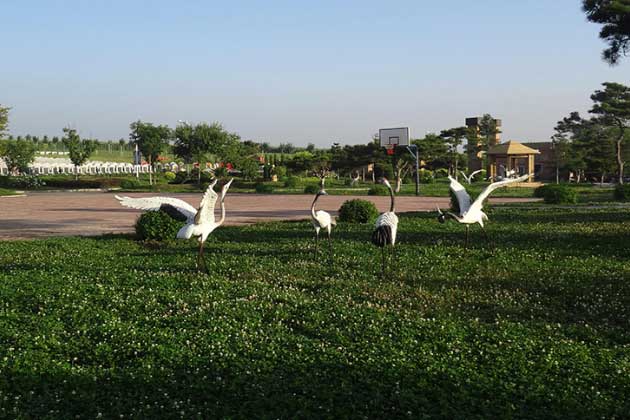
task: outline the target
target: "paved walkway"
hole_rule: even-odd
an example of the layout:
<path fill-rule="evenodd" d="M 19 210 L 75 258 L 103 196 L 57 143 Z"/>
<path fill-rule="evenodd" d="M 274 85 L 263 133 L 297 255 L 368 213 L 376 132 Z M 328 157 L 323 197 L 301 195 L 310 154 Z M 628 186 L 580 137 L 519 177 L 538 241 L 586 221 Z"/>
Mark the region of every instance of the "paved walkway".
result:
<path fill-rule="evenodd" d="M 141 211 L 121 207 L 112 193 L 94 192 L 30 192 L 26 196 L 12 197 L 0 197 L 0 240 L 23 238 L 34 238 L 51 236 L 96 235 L 107 233 L 124 233 L 133 231 L 133 225 Z M 309 217 L 309 210 L 313 197 L 309 195 L 273 195 L 241 194 L 233 193 L 226 196 L 227 224 L 246 224 L 264 221 L 305 219 Z M 397 212 L 420 211 L 434 211 L 437 205 L 446 209 L 449 205 L 449 198 L 425 197 L 406 197 L 397 197 Z M 328 196 L 320 198 L 317 209 L 323 209 L 335 214 L 344 201 L 353 198 L 363 198 L 374 202 L 380 211 L 388 210 L 389 197 L 379 197 Z M 190 203 L 197 207 L 202 194 L 170 194 Z M 494 203 L 529 202 L 533 199 L 496 198 L 490 201 Z M 156 193 L 132 193 L 127 195 L 134 197 L 152 196 Z"/>

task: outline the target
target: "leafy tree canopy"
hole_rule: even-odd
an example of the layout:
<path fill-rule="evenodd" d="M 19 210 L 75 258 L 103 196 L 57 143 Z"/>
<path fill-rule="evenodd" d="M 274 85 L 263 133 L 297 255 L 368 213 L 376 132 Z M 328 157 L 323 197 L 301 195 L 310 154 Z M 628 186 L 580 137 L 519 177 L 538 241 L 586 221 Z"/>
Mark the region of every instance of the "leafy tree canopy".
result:
<path fill-rule="evenodd" d="M 21 140 L 16 141 L 9 141 L 4 143 L 3 147 L 0 147 L 0 156 L 4 161 L 10 172 L 18 171 L 23 173 L 28 170 L 28 165 L 34 161 L 36 150 L 33 143 Z"/>
<path fill-rule="evenodd" d="M 64 136 L 61 140 L 69 153 L 69 157 L 72 163 L 76 166 L 80 166 L 84 164 L 94 152 L 96 150 L 96 146 L 95 142 L 88 140 L 81 140 L 76 130 L 71 128 L 63 128 Z"/>
<path fill-rule="evenodd" d="M 630 0 L 583 0 L 583 9 L 586 14 L 589 21 L 603 25 L 598 36 L 608 44 L 608 48 L 604 49 L 602 55 L 603 59 L 611 65 L 618 64 L 619 60 L 630 51 Z"/>

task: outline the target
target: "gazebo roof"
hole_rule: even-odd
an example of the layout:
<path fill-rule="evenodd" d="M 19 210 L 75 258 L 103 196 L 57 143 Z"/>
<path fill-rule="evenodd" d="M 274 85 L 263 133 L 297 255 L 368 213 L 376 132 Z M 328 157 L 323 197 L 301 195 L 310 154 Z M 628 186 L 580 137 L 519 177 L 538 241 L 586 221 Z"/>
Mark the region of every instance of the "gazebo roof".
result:
<path fill-rule="evenodd" d="M 518 142 L 514 141 L 510 141 L 493 146 L 489 149 L 487 153 L 489 155 L 525 155 L 540 154 L 539 150 L 533 149 Z"/>

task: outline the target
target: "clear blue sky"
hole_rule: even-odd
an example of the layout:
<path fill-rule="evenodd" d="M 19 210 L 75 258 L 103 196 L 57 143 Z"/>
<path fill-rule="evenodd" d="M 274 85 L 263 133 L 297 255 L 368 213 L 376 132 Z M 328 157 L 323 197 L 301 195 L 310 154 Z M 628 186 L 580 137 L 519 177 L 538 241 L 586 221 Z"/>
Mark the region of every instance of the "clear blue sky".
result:
<path fill-rule="evenodd" d="M 574 110 L 587 111 L 590 94 L 606 80 L 630 84 L 630 57 L 613 69 L 599 59 L 603 44 L 597 37 L 599 26 L 586 22 L 578 0 L 541 0 L 519 1 L 494 0 L 410 1 L 179 1 L 33 1 L 4 0 L 0 9 L 0 104 L 12 106 L 9 131 L 13 134 L 60 135 L 62 127 L 73 124 L 82 135 L 108 139 L 128 138 L 128 124 L 138 118 L 174 126 L 178 120 L 220 122 L 246 139 L 301 144 L 359 143 L 367 141 L 380 127 L 409 125 L 415 138 L 427 132 L 462 125 L 465 117 L 488 113 L 504 120 L 504 138 L 523 140 L 548 140 L 556 121 Z"/>

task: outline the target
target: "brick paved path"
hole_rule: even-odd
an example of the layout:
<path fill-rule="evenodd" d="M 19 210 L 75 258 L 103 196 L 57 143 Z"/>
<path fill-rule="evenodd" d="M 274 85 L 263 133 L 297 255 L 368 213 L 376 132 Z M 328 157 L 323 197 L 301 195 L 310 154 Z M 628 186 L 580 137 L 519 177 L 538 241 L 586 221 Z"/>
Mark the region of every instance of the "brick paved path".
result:
<path fill-rule="evenodd" d="M 16 197 L 0 197 L 0 239 L 30 238 L 45 237 L 55 235 L 67 236 L 76 235 L 96 235 L 107 233 L 132 232 L 135 220 L 141 212 L 121 207 L 115 199 L 113 193 L 95 192 L 29 192 L 26 196 Z M 233 193 L 226 196 L 227 224 L 244 224 L 272 220 L 305 219 L 309 217 L 309 210 L 313 197 L 309 195 L 266 195 Z M 433 211 L 437 205 L 443 208 L 448 207 L 449 198 L 425 197 L 405 197 L 397 197 L 397 212 L 418 211 Z M 345 200 L 356 198 L 367 199 L 374 202 L 380 211 L 388 210 L 389 197 L 325 196 L 318 201 L 318 209 L 324 209 L 334 214 Z M 197 207 L 202 194 L 169 194 L 186 201 Z M 495 203 L 518 202 L 529 202 L 533 199 L 496 198 L 490 201 Z M 131 193 L 126 195 L 137 197 L 157 195 L 154 193 Z"/>

